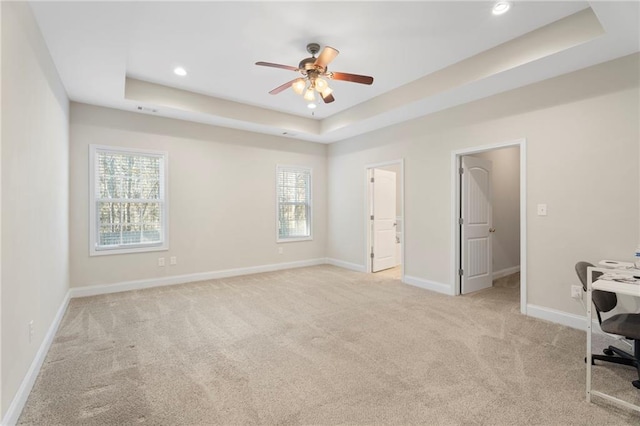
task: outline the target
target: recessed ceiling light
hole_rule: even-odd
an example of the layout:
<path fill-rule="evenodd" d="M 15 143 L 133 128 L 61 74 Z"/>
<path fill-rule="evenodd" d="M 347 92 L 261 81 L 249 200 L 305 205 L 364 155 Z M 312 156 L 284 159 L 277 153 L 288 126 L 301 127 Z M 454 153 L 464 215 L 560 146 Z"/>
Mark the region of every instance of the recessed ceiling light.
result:
<path fill-rule="evenodd" d="M 187 71 L 182 67 L 177 67 L 174 69 L 174 73 L 179 76 L 185 76 L 187 75 Z"/>
<path fill-rule="evenodd" d="M 316 108 L 316 104 L 314 103 L 310 103 L 306 106 L 310 109 L 314 109 Z"/>
<path fill-rule="evenodd" d="M 506 13 L 511 7 L 511 2 L 507 1 L 500 1 L 496 2 L 493 8 L 492 13 L 495 15 L 500 15 Z"/>

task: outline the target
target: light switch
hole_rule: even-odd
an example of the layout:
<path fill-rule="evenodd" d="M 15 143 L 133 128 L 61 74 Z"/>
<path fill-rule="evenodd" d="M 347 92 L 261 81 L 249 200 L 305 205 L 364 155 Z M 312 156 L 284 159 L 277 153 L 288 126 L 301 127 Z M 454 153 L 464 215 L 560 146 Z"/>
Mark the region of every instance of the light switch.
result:
<path fill-rule="evenodd" d="M 537 215 L 540 216 L 547 216 L 547 205 L 545 204 L 538 204 L 537 207 Z"/>

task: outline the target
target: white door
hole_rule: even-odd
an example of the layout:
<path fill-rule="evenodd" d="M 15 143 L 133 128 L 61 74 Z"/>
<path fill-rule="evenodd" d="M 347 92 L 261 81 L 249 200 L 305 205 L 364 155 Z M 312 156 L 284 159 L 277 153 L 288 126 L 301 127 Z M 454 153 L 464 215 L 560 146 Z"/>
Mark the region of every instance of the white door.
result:
<path fill-rule="evenodd" d="M 491 161 L 465 156 L 462 158 L 461 193 L 461 211 L 462 215 L 461 238 L 461 263 L 462 267 L 461 286 L 461 292 L 464 294 L 490 287 L 492 286 L 492 240 L 491 235 L 495 231 L 492 227 L 492 205 L 491 200 L 492 194 L 491 181 L 492 165 Z"/>
<path fill-rule="evenodd" d="M 372 169 L 371 193 L 372 205 L 371 213 L 372 215 L 372 272 L 375 272 L 396 266 L 396 173 L 379 169 Z"/>

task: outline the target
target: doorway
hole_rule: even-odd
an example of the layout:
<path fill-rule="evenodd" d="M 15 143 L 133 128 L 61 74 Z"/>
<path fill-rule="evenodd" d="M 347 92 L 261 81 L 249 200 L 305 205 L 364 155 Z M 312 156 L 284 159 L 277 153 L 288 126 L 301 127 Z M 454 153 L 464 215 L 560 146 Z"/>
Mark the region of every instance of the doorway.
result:
<path fill-rule="evenodd" d="M 519 279 L 520 309 L 526 315 L 526 140 L 456 151 L 452 152 L 452 206 L 453 218 L 452 222 L 453 272 L 453 293 L 458 295 L 513 282 L 514 277 Z M 516 299 L 518 293 L 512 293 Z"/>
<path fill-rule="evenodd" d="M 404 276 L 404 165 L 403 159 L 381 163 L 373 164 L 365 166 L 365 228 L 365 240 L 366 271 L 372 273 L 378 273 L 403 280 Z"/>

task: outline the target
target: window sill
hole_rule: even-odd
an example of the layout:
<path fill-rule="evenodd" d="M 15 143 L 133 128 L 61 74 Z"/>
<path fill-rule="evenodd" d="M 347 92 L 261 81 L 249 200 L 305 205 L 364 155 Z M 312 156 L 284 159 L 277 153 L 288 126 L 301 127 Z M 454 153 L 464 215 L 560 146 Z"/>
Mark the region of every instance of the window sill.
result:
<path fill-rule="evenodd" d="M 279 243 L 301 242 L 304 241 L 311 241 L 314 239 L 310 236 L 308 237 L 291 238 L 281 239 L 277 239 L 276 242 Z"/>
<path fill-rule="evenodd" d="M 143 247 L 128 248 L 106 249 L 99 250 L 91 249 L 89 255 L 92 256 L 99 256 L 112 255 L 123 254 L 140 253 L 162 251 L 168 251 L 169 247 L 166 245 L 159 246 Z"/>

